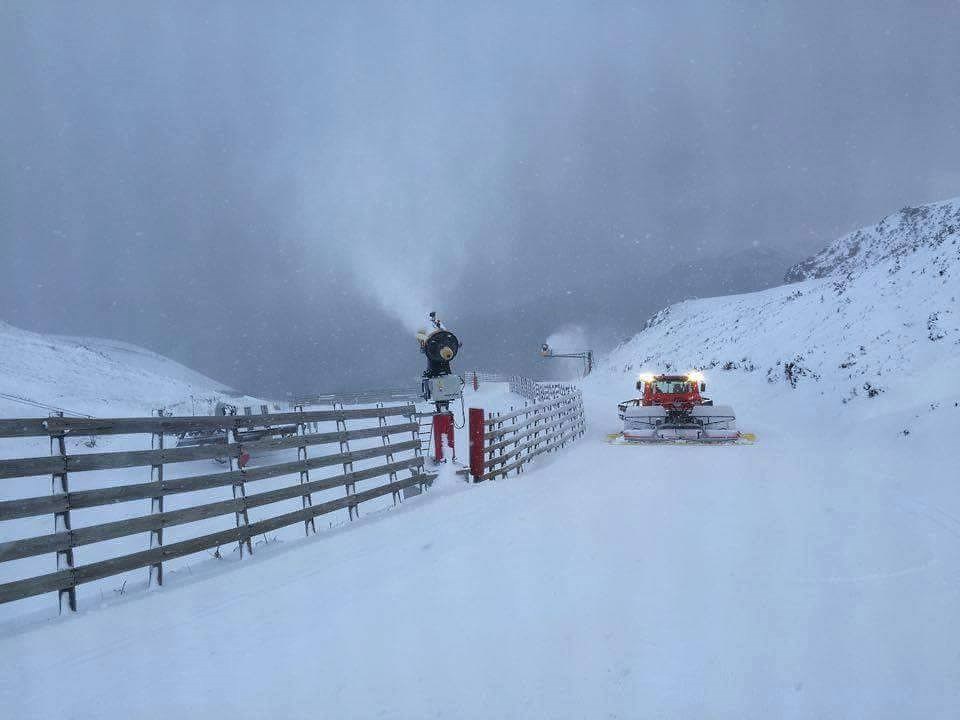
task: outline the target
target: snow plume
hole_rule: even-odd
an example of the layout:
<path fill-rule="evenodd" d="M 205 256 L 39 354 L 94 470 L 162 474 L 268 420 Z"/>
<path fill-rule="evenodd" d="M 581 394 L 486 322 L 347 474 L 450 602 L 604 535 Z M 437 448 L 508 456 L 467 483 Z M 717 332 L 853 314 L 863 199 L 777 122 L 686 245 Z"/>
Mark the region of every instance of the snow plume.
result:
<path fill-rule="evenodd" d="M 590 339 L 586 330 L 583 326 L 575 324 L 569 324 L 560 327 L 548 336 L 546 342 L 555 353 L 562 353 L 582 352 L 590 349 Z M 550 365 L 547 374 L 551 377 L 559 379 L 568 379 L 582 374 L 584 364 L 581 359 L 556 359 L 547 361 Z"/>
<path fill-rule="evenodd" d="M 397 319 L 408 332 L 426 327 L 428 312 L 436 310 L 442 318 L 454 314 L 453 304 L 470 254 L 466 249 L 477 228 L 478 213 L 474 186 L 484 174 L 478 170 L 468 181 L 459 176 L 457 168 L 440 163 L 435 167 L 404 146 L 374 148 L 365 137 L 362 142 L 327 149 L 328 154 L 304 165 L 301 177 L 305 231 L 313 237 L 312 254 L 315 269 L 325 272 L 332 268 L 348 269 L 350 284 L 375 302 L 387 316 Z M 315 172 L 321 167 L 339 180 L 335 183 Z"/>
<path fill-rule="evenodd" d="M 371 248 L 356 248 L 349 258 L 356 286 L 376 302 L 385 314 L 399 321 L 407 331 L 414 333 L 428 324 L 428 314 L 433 308 L 434 298 L 430 297 L 429 284 L 424 283 L 416 268 L 395 258 L 380 257 L 380 252 Z"/>

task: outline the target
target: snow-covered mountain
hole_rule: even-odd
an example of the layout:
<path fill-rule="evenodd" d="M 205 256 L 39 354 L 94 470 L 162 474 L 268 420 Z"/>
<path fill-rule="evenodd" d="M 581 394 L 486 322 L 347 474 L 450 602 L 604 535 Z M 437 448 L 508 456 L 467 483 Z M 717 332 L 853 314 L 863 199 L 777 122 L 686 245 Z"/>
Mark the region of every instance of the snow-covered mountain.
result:
<path fill-rule="evenodd" d="M 886 261 L 893 261 L 920 252 L 933 252 L 933 269 L 941 276 L 946 274 L 951 251 L 953 258 L 957 257 L 957 239 L 960 232 L 960 198 L 916 207 L 906 207 L 899 212 L 885 217 L 875 225 L 861 228 L 842 237 L 814 256 L 790 268 L 784 277 L 787 283 L 826 277 L 830 275 L 845 277 L 861 272 Z"/>
<path fill-rule="evenodd" d="M 55 336 L 23 331 L 0 321 L 0 415 L 8 417 L 24 417 L 48 414 L 48 406 L 91 415 L 139 415 L 164 406 L 177 414 L 208 413 L 219 398 L 233 398 L 232 402 L 244 401 L 243 397 L 224 385 L 163 356 L 134 345 L 112 340 Z"/>
<path fill-rule="evenodd" d="M 955 406 L 960 396 L 960 317 L 957 300 L 960 295 L 960 198 L 902 211 L 841 238 L 812 258 L 790 269 L 786 278 L 797 282 L 761 292 L 683 302 L 664 309 L 649 320 L 641 333 L 612 352 L 602 372 L 615 375 L 646 370 L 698 368 L 756 374 L 770 383 L 815 390 L 839 407 L 851 403 L 894 397 L 897 403 L 934 410 Z"/>

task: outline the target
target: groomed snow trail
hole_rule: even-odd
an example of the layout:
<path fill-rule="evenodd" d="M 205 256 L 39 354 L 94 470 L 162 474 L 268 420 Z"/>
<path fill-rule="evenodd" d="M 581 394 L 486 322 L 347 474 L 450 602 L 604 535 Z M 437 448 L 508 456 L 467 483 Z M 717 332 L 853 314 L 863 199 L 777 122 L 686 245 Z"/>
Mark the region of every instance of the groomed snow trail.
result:
<path fill-rule="evenodd" d="M 795 717 L 952 718 L 960 714 L 960 651 L 957 644 L 960 601 L 960 508 L 953 464 L 921 422 L 910 439 L 897 440 L 897 417 L 862 423 L 830 416 L 828 405 L 781 387 L 772 399 L 766 384 L 732 372 L 713 387 L 715 398 L 735 404 L 743 428 L 759 433 L 758 445 L 730 447 L 612 447 L 603 438 L 617 426 L 615 404 L 631 392 L 599 383 L 584 386 L 590 427 L 585 438 L 515 478 L 473 486 L 439 488 L 400 507 L 303 541 L 268 547 L 238 568 L 233 561 L 208 561 L 172 575 L 166 587 L 58 621 L 0 627 L 0 702 L 11 717 L 274 718 L 298 717 L 475 718 Z"/>

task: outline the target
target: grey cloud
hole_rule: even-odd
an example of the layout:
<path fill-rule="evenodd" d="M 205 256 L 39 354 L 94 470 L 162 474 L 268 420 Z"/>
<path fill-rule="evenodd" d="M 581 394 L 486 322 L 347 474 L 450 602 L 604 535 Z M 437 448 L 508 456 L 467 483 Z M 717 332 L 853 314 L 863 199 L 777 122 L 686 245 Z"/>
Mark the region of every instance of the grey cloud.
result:
<path fill-rule="evenodd" d="M 960 97 L 958 93 L 960 4 L 944 2 L 457 3 L 39 2 L 0 5 L 0 255 L 6 280 L 0 286 L 0 319 L 31 329 L 118 337 L 158 349 L 242 389 L 267 393 L 402 382 L 419 370 L 407 318 L 434 308 L 463 325 L 465 361 L 535 370 L 535 349 L 548 332 L 570 322 L 598 328 L 598 343 L 635 329 L 679 289 L 655 282 L 665 267 L 685 266 L 684 295 L 777 282 L 768 264 L 788 266 L 846 231 L 905 205 L 960 194 Z"/>

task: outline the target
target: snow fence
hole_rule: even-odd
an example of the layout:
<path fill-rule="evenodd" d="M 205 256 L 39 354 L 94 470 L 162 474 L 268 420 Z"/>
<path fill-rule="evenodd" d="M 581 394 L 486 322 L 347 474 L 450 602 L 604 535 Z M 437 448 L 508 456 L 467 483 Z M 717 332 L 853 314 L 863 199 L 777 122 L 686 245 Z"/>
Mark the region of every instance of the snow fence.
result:
<path fill-rule="evenodd" d="M 306 534 L 317 533 L 315 518 L 344 510 L 350 521 L 359 516 L 359 504 L 399 503 L 404 495 L 418 494 L 435 476 L 424 473 L 414 404 L 396 406 L 251 415 L 119 418 L 75 418 L 61 417 L 0 420 L 0 439 L 49 438 L 51 452 L 48 456 L 0 459 L 0 481 L 23 479 L 26 496 L 0 502 L 0 536 L 17 537 L 12 522 L 29 520 L 35 533 L 52 515 L 55 531 L 0 543 L 0 565 L 28 561 L 18 579 L 0 584 L 0 604 L 56 592 L 62 606 L 77 610 L 77 586 L 148 568 L 147 583 L 163 584 L 164 563 L 211 550 L 219 559 L 221 548 L 235 545 L 241 558 L 253 552 L 253 538 L 302 525 Z M 98 444 L 114 444 L 126 437 L 121 451 L 88 452 Z M 41 572 L 45 557 L 56 556 L 56 572 Z M 52 494 L 42 494 L 46 478 L 53 478 Z M 180 439 L 174 448 L 164 444 L 172 436 Z M 210 472 L 213 460 L 227 467 Z M 151 449 L 133 449 L 148 439 Z M 144 515 L 141 503 L 149 503 L 150 512 Z M 145 541 L 146 549 L 130 547 Z"/>
<path fill-rule="evenodd" d="M 509 380 L 511 391 L 530 401 L 521 408 L 505 413 L 487 413 L 481 408 L 469 408 L 470 474 L 474 482 L 509 476 L 511 472 L 518 474 L 539 455 L 560 450 L 584 434 L 586 428 L 581 391 L 573 386 L 557 383 L 540 383 L 527 378 L 514 377 Z"/>

